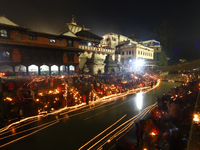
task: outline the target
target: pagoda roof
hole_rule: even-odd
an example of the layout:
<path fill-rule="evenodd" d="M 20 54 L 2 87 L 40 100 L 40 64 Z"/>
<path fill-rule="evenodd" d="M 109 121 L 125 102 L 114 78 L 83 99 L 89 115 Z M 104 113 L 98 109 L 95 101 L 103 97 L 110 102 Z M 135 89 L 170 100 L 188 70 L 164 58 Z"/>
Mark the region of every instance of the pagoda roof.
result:
<path fill-rule="evenodd" d="M 75 34 L 70 31 L 66 32 L 62 34 L 61 35 L 73 37 L 77 37 Z"/>
<path fill-rule="evenodd" d="M 0 24 L 3 24 L 11 26 L 19 27 L 19 25 L 18 25 L 12 21 L 8 19 L 8 18 L 3 15 L 1 15 L 0 18 Z"/>
<path fill-rule="evenodd" d="M 76 34 L 79 38 L 79 36 L 86 37 L 93 39 L 98 39 L 99 40 L 103 39 L 103 38 L 90 32 L 85 30 L 81 30 L 81 31 L 76 33 L 75 36 Z"/>

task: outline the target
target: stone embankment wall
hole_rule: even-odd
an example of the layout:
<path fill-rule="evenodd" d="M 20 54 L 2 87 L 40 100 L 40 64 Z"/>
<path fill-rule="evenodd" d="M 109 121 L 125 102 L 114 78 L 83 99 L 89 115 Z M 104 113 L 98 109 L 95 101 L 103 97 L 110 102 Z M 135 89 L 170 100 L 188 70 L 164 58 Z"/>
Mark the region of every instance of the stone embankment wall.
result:
<path fill-rule="evenodd" d="M 160 75 L 161 80 L 172 80 L 180 82 L 183 82 L 187 80 L 188 79 L 184 76 L 177 74 L 178 75 L 167 74 L 169 75 L 161 76 Z"/>

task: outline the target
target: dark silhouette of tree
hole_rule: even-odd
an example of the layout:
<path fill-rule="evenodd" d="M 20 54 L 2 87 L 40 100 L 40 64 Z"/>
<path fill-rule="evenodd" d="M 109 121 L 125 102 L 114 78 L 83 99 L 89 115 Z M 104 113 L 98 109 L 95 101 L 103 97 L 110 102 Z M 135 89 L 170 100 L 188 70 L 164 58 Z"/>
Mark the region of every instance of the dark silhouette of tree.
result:
<path fill-rule="evenodd" d="M 167 57 L 165 53 L 155 53 L 155 57 L 154 57 L 156 61 L 156 65 L 159 66 L 167 66 L 168 62 Z"/>
<path fill-rule="evenodd" d="M 170 57 L 172 53 L 172 49 L 175 42 L 175 37 L 179 28 L 179 25 L 177 24 L 171 23 L 173 22 L 163 21 L 160 26 L 156 27 L 154 30 L 153 36 L 154 35 L 156 39 L 156 40 L 160 41 L 162 46 L 162 50 L 165 52 L 168 57 Z"/>

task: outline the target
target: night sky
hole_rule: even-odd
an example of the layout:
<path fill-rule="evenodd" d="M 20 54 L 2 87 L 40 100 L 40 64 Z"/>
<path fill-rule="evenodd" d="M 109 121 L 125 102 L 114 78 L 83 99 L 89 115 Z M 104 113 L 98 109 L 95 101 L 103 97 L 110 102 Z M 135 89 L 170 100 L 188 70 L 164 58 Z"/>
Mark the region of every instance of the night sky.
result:
<path fill-rule="evenodd" d="M 58 30 L 67 23 L 71 22 L 72 13 L 75 17 L 78 25 L 83 25 L 88 28 L 90 28 L 90 31 L 100 36 L 110 32 L 130 36 L 133 34 L 141 40 L 153 39 L 152 33 L 155 27 L 159 26 L 162 21 L 166 20 L 180 25 L 180 29 L 177 36 L 178 41 L 181 42 L 194 41 L 199 39 L 200 33 L 200 1 L 179 1 L 175 0 L 171 1 L 167 0 L 117 0 L 114 1 L 110 0 L 103 0 L 99 1 L 95 0 L 0 0 L 0 15 L 4 15 L 11 20 L 19 25 L 33 30 L 51 33 L 59 33 Z"/>

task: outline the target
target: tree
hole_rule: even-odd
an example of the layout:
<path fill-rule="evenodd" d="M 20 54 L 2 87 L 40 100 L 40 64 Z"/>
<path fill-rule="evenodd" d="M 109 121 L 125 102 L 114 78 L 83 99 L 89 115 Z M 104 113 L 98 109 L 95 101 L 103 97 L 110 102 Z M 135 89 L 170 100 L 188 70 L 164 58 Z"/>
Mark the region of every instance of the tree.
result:
<path fill-rule="evenodd" d="M 172 53 L 172 49 L 175 42 L 175 37 L 177 33 L 179 27 L 178 25 L 171 22 L 165 21 L 163 21 L 160 26 L 159 26 L 154 29 L 154 33 L 153 34 L 157 40 L 161 42 L 162 47 L 163 51 L 168 55 L 166 56 L 170 56 Z"/>
<path fill-rule="evenodd" d="M 155 58 L 157 67 L 158 66 L 167 66 L 168 62 L 167 55 L 164 53 L 155 53 Z"/>

